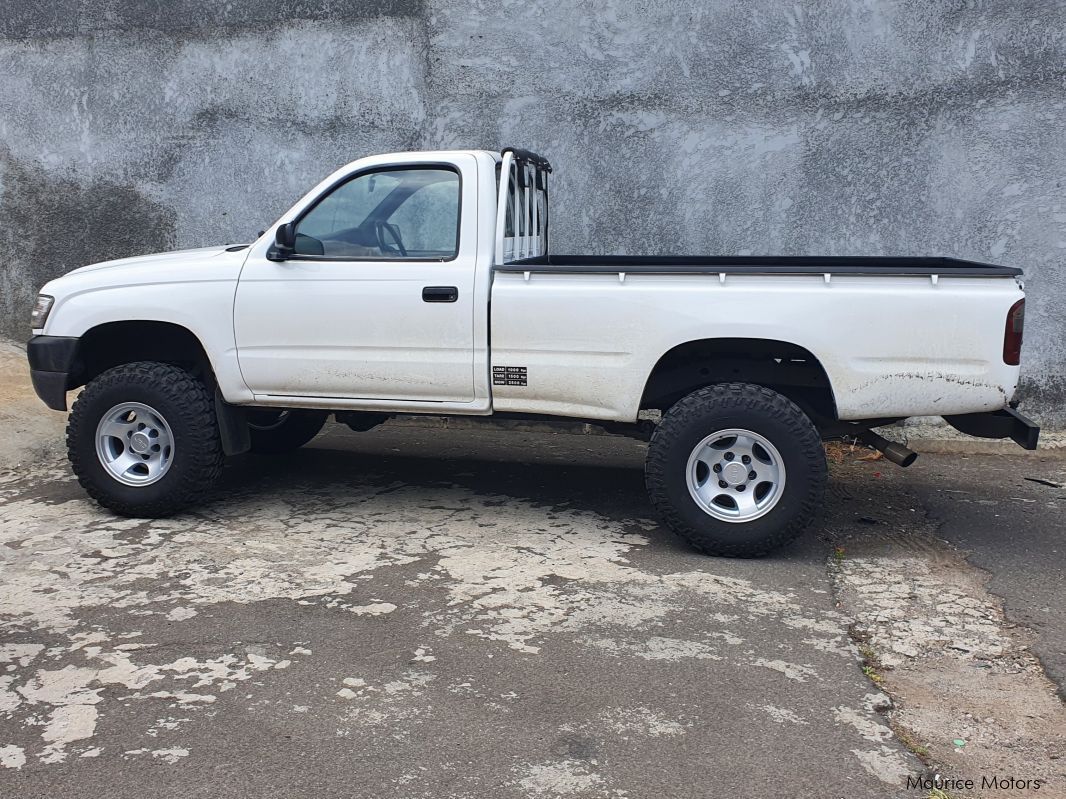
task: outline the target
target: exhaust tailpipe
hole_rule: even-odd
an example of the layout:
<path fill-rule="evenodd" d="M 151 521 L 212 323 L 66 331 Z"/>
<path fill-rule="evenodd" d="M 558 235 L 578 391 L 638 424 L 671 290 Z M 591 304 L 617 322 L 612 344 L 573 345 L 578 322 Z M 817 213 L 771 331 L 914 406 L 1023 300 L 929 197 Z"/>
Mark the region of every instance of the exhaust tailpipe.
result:
<path fill-rule="evenodd" d="M 903 445 L 888 440 L 873 431 L 868 430 L 858 435 L 858 439 L 880 451 L 888 460 L 902 467 L 907 467 L 913 463 L 917 457 L 917 453 Z"/>

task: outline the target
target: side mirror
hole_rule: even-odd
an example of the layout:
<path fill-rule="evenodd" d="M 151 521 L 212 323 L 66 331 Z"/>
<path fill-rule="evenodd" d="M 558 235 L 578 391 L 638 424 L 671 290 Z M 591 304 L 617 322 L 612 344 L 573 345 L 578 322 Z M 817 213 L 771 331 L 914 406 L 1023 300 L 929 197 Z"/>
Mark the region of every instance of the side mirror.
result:
<path fill-rule="evenodd" d="M 296 236 L 294 223 L 290 222 L 279 226 L 276 231 L 274 244 L 267 253 L 268 260 L 283 261 L 295 253 L 295 248 Z"/>

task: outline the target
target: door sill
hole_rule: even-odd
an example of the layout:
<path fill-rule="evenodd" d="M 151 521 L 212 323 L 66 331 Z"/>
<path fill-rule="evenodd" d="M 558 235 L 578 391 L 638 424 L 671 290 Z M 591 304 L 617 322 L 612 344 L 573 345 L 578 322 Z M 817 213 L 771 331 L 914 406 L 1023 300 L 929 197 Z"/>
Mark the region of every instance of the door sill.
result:
<path fill-rule="evenodd" d="M 491 402 L 487 399 L 477 399 L 465 402 L 449 401 L 377 399 L 284 395 L 255 394 L 252 405 L 325 409 L 330 410 L 360 410 L 401 413 L 484 415 L 492 414 Z"/>

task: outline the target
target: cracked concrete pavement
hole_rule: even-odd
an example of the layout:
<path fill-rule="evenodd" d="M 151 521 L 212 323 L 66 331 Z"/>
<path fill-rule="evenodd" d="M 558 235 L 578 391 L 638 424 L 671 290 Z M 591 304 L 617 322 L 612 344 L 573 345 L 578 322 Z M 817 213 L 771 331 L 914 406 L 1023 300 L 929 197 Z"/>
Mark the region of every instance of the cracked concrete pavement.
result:
<path fill-rule="evenodd" d="M 0 796 L 91 796 L 600 797 L 805 796 L 898 797 L 904 780 L 927 767 L 899 741 L 893 716 L 911 709 L 904 694 L 889 715 L 890 698 L 864 675 L 848 629 L 858 621 L 834 570 L 833 548 L 844 545 L 848 567 L 864 568 L 863 546 L 882 546 L 903 564 L 951 527 L 930 525 L 954 479 L 978 495 L 979 461 L 967 477 L 948 469 L 945 457 L 923 459 L 907 473 L 879 463 L 836 467 L 825 522 L 789 548 L 758 562 L 706 558 L 689 551 L 652 518 L 642 487 L 643 444 L 619 438 L 508 431 L 389 426 L 359 435 L 332 424 L 310 447 L 283 458 L 238 457 L 212 502 L 174 519 L 151 521 L 116 518 L 89 503 L 57 454 L 48 451 L 0 474 Z M 1034 599 L 1035 651 L 1054 654 L 1061 633 L 1048 595 Z M 1056 504 L 1024 503 L 1028 531 L 1041 518 L 1050 537 Z M 1019 525 L 1018 504 L 1004 503 L 996 525 Z M 990 636 L 1011 635 L 1009 621 L 994 611 Z M 1033 564 L 1053 591 L 1052 563 Z M 912 538 L 883 535 L 880 522 Z M 978 763 L 949 763 L 962 772 Z M 1008 617 L 1019 609 L 1008 595 Z"/>
<path fill-rule="evenodd" d="M 834 608 L 825 563 L 826 544 L 813 535 L 770 560 L 713 560 L 688 551 L 650 518 L 641 483 L 642 444 L 624 439 L 506 432 L 385 428 L 358 436 L 335 428 L 309 448 L 282 459 L 243 458 L 233 464 L 215 501 L 196 512 L 154 522 L 120 519 L 90 505 L 62 462 L 50 461 L 0 477 L 0 521 L 4 671 L 0 673 L 0 782 L 12 796 L 56 796 L 77 788 L 83 795 L 234 796 L 705 796 L 710 789 L 734 796 L 767 796 L 786 780 L 800 795 L 894 796 L 899 775 L 921 770 L 919 762 L 880 728 L 883 698 L 860 672 L 843 615 Z"/>
<path fill-rule="evenodd" d="M 824 529 L 837 546 L 831 569 L 840 609 L 855 620 L 851 631 L 870 674 L 897 702 L 889 717 L 891 727 L 945 778 L 976 781 L 967 791 L 949 790 L 951 796 L 994 797 L 1009 789 L 1012 795 L 1063 795 L 1066 784 L 1066 715 L 1054 677 L 1062 661 L 1061 591 L 1063 562 L 1060 552 L 1061 484 L 1050 478 L 1066 474 L 1062 460 L 1033 457 L 969 457 L 958 455 L 925 457 L 909 470 L 885 469 L 884 463 L 841 463 L 834 472 L 833 510 Z"/>

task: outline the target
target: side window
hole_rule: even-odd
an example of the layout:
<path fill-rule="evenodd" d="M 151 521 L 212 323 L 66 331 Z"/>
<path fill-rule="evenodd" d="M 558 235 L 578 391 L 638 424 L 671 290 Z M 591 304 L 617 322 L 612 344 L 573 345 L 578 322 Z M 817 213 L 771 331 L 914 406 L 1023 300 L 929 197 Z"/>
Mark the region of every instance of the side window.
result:
<path fill-rule="evenodd" d="M 388 220 L 404 243 L 405 248 L 411 257 L 434 258 L 451 258 L 457 254 L 459 222 L 459 178 L 455 173 L 448 171 L 437 171 L 434 175 L 442 178 L 416 189 L 391 215 Z"/>
<path fill-rule="evenodd" d="M 362 174 L 337 187 L 305 214 L 296 226 L 296 253 L 345 259 L 380 258 L 393 260 L 412 259 L 446 260 L 458 254 L 460 187 L 458 173 L 445 168 L 392 169 Z"/>

